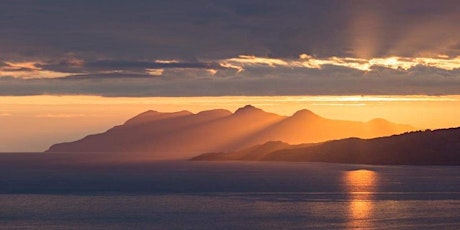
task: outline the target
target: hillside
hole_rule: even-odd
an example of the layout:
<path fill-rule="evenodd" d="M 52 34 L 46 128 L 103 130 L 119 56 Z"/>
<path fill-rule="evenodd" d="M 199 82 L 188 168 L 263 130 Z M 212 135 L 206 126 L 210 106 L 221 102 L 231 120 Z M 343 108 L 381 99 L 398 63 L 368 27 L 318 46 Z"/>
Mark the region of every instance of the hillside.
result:
<path fill-rule="evenodd" d="M 317 162 L 345 163 L 364 164 L 396 164 L 419 165 L 460 165 L 460 126 L 459 128 L 443 129 L 431 131 L 431 130 L 412 132 L 399 135 L 369 139 L 350 138 L 339 140 L 330 141 L 315 145 L 299 146 L 278 143 L 278 148 L 266 148 L 273 143 L 256 146 L 241 151 L 225 153 L 215 153 L 203 154 L 192 159 L 195 160 L 231 160 L 264 161 L 287 161 L 302 162 L 306 161 Z"/>

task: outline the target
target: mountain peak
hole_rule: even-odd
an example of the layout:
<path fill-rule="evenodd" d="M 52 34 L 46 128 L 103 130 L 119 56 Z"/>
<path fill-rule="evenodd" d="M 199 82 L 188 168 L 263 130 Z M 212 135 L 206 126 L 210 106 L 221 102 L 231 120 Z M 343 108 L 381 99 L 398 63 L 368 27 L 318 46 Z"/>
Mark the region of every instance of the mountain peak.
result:
<path fill-rule="evenodd" d="M 245 105 L 245 106 L 240 108 L 235 111 L 235 114 L 239 114 L 255 112 L 263 112 L 263 110 L 255 107 L 251 105 Z"/>
<path fill-rule="evenodd" d="M 128 125 L 135 125 L 139 124 L 153 121 L 166 118 L 169 118 L 181 116 L 191 115 L 192 113 L 188 111 L 183 110 L 183 111 L 168 113 L 164 113 L 152 110 L 149 110 L 139 114 L 132 118 L 128 120 L 123 124 Z"/>
<path fill-rule="evenodd" d="M 182 115 L 192 115 L 193 113 L 187 110 L 180 110 L 182 111 L 174 112 L 173 112 L 169 114 Z"/>
<path fill-rule="evenodd" d="M 220 116 L 228 116 L 232 114 L 230 111 L 223 109 L 215 109 L 211 110 L 208 110 L 202 111 L 196 114 L 198 115 L 202 115 L 206 116 L 210 115 L 213 116 L 211 115 Z"/>
<path fill-rule="evenodd" d="M 146 111 L 141 113 L 126 121 L 125 124 L 132 124 L 137 123 L 141 121 L 144 121 L 153 117 L 160 115 L 161 113 L 157 111 L 152 110 L 148 110 Z"/>
<path fill-rule="evenodd" d="M 383 118 L 374 118 L 376 119 L 369 120 L 368 123 L 381 124 L 388 123 L 390 122 Z"/>
<path fill-rule="evenodd" d="M 160 114 L 160 112 L 153 110 L 148 110 L 146 111 L 141 113 L 137 116 L 155 115 Z"/>
<path fill-rule="evenodd" d="M 313 118 L 320 117 L 311 111 L 306 109 L 301 109 L 303 110 L 300 110 L 296 112 L 292 115 L 292 117 L 296 117 L 309 118 Z"/>

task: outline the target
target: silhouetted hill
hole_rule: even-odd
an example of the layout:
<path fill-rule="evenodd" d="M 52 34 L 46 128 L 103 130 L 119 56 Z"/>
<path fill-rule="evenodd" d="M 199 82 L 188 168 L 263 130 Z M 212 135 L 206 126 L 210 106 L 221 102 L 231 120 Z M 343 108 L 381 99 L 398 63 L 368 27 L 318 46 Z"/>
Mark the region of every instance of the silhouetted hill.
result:
<path fill-rule="evenodd" d="M 263 144 L 257 145 L 240 150 L 233 152 L 228 153 L 222 152 L 218 152 L 208 153 L 202 154 L 191 159 L 194 160 L 210 160 L 214 161 L 219 160 L 240 160 L 255 161 L 262 160 L 268 154 L 275 151 L 289 149 L 306 146 L 311 146 L 316 144 L 290 145 L 284 142 L 278 141 L 270 141 Z"/>
<path fill-rule="evenodd" d="M 149 122 L 158 121 L 164 119 L 165 119 L 184 116 L 191 115 L 192 113 L 188 111 L 182 111 L 170 113 L 163 113 L 151 110 L 142 113 L 126 121 L 124 125 L 130 126 L 128 125 L 135 125 L 144 124 Z"/>
<path fill-rule="evenodd" d="M 202 154 L 191 159 L 195 160 L 258 160 L 262 159 L 264 155 L 272 152 L 277 150 L 286 149 L 290 147 L 290 145 L 286 143 L 279 141 L 271 141 L 264 144 L 260 145 L 253 146 L 245 149 L 229 153 L 219 152 L 208 153 Z"/>
<path fill-rule="evenodd" d="M 460 127 L 457 128 L 411 132 L 399 135 L 369 139 L 350 138 L 325 142 L 320 144 L 307 146 L 298 146 L 287 145 L 286 143 L 278 144 L 276 148 L 269 148 L 265 147 L 274 145 L 270 143 L 249 148 L 243 151 L 226 153 L 221 153 L 203 154 L 192 159 L 195 160 L 223 160 L 278 161 L 307 161 L 341 163 L 368 164 L 394 164 L 417 165 L 460 165 Z"/>
<path fill-rule="evenodd" d="M 270 141 L 281 141 L 291 144 L 318 142 L 348 137 L 374 137 L 404 132 L 414 128 L 410 126 L 399 125 L 383 120 L 377 126 L 370 122 L 357 122 L 332 120 L 321 117 L 308 110 L 301 110 L 289 117 L 282 116 L 264 111 L 248 104 L 232 113 L 229 111 L 220 109 L 204 111 L 194 114 L 188 111 L 165 113 L 150 110 L 140 114 L 126 121 L 123 125 L 117 126 L 103 133 L 88 136 L 80 140 L 72 142 L 56 144 L 50 147 L 46 152 L 127 152 L 144 153 L 150 155 L 154 158 L 158 157 L 165 158 L 189 157 L 204 152 L 211 152 L 234 151 Z"/>

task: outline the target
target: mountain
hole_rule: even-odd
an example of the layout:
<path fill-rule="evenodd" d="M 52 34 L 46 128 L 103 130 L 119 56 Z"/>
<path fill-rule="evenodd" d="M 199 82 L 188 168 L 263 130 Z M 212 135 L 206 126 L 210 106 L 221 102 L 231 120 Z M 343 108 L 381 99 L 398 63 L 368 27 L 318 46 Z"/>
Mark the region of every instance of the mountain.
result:
<path fill-rule="evenodd" d="M 195 114 L 188 111 L 166 113 L 150 110 L 133 117 L 121 125 L 114 127 L 103 133 L 88 136 L 76 141 L 56 144 L 50 147 L 46 152 L 109 152 L 140 153 L 148 155 L 154 158 L 177 158 L 190 157 L 203 152 L 212 152 L 233 151 L 269 141 L 281 141 L 291 144 L 318 142 L 348 137 L 360 137 L 367 138 L 393 134 L 413 130 L 412 126 L 394 124 L 382 119 L 378 121 L 362 122 L 332 120 L 321 117 L 308 110 L 301 110 L 289 117 L 282 116 L 264 111 L 251 105 L 247 105 L 237 110 L 233 113 L 227 110 L 220 109 L 204 111 Z"/>
<path fill-rule="evenodd" d="M 306 161 L 340 163 L 373 164 L 437 165 L 460 165 L 460 127 L 448 129 L 430 130 L 413 132 L 390 136 L 371 139 L 350 138 L 325 142 L 320 144 L 312 145 L 289 145 L 285 143 L 276 143 L 275 148 L 273 143 L 269 142 L 265 144 L 252 147 L 240 151 L 225 153 L 210 153 L 197 156 L 192 160 L 237 160 L 260 161 L 290 161 L 301 162 Z"/>
<path fill-rule="evenodd" d="M 281 141 L 270 141 L 263 144 L 253 146 L 232 152 L 224 153 L 226 152 L 214 152 L 202 154 L 198 156 L 192 158 L 192 160 L 208 160 L 212 161 L 231 160 L 258 161 L 263 160 L 266 156 L 271 153 L 280 150 L 285 150 L 290 149 L 297 148 L 301 146 L 311 146 L 316 144 L 313 144 L 291 145 Z"/>
<path fill-rule="evenodd" d="M 291 144 L 314 143 L 343 138 L 348 137 L 353 137 L 368 138 L 391 135 L 415 129 L 412 126 L 395 124 L 382 119 L 375 119 L 368 122 L 363 122 L 336 120 L 326 119 L 308 110 L 304 109 L 296 112 L 291 116 L 274 125 L 269 127 L 259 134 L 252 137 L 251 143 L 263 143 L 269 140 L 280 140 Z"/>

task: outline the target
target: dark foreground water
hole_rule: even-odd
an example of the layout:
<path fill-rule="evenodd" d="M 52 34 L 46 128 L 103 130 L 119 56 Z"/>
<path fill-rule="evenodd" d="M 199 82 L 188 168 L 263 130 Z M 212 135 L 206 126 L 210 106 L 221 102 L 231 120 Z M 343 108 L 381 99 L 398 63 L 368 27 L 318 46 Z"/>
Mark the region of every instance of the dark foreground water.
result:
<path fill-rule="evenodd" d="M 379 166 L 307 163 L 198 162 L 178 161 L 162 161 L 138 164 L 54 164 L 49 161 L 0 159 L 0 229 L 318 229 L 460 229 L 460 167 L 424 166 Z"/>

